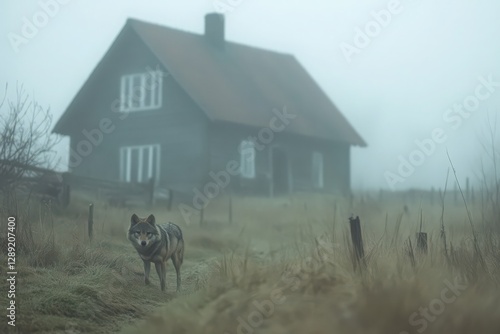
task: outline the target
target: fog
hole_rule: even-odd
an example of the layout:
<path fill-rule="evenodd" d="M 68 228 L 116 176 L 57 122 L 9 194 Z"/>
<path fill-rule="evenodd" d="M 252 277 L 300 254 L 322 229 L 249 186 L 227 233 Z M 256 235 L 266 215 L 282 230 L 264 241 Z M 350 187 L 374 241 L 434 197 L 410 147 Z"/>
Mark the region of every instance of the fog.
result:
<path fill-rule="evenodd" d="M 492 0 L 435 2 L 427 0 L 369 1 L 354 4 L 350 1 L 313 0 L 305 1 L 264 0 L 220 1 L 205 0 L 179 1 L 67 1 L 33 37 L 20 44 L 14 45 L 8 34 L 20 34 L 26 18 L 31 19 L 46 1 L 9 1 L 0 4 L 0 43 L 1 85 L 9 83 L 9 97 L 14 93 L 16 84 L 22 84 L 43 106 L 49 106 L 57 121 L 123 27 L 127 18 L 134 18 L 182 30 L 203 34 L 204 14 L 215 11 L 214 4 L 233 3 L 226 14 L 226 40 L 295 55 L 300 62 L 369 145 L 364 148 L 353 148 L 351 159 L 352 172 L 351 183 L 354 189 L 395 189 L 443 187 L 449 165 L 447 150 L 461 180 L 468 176 L 474 184 L 480 169 L 480 161 L 487 158 L 481 144 L 489 141 L 488 125 L 494 123 L 500 101 L 500 2 Z M 365 30 L 382 9 L 393 12 L 377 32 L 360 43 L 358 29 Z M 398 173 L 402 158 L 407 159 L 423 157 L 409 174 L 390 186 L 386 172 Z M 68 143 L 66 139 L 59 147 L 63 170 L 67 162 Z M 465 111 L 457 112 L 456 104 L 465 104 Z M 420 155 L 415 150 L 427 151 Z"/>

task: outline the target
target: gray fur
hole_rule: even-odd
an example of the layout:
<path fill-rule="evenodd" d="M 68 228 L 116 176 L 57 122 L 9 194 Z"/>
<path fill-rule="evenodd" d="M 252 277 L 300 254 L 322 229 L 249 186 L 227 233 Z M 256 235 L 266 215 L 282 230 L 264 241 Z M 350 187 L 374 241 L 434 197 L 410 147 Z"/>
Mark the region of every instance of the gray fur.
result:
<path fill-rule="evenodd" d="M 177 278 L 177 291 L 180 291 L 181 282 L 180 269 L 183 261 L 184 247 L 184 242 L 182 232 L 179 226 L 170 222 L 166 224 L 156 224 L 153 214 L 146 218 L 139 218 L 134 214 L 131 218 L 131 224 L 128 233 L 128 238 L 134 246 L 144 263 L 144 272 L 145 284 L 150 284 L 149 277 L 151 262 L 155 263 L 155 268 L 160 279 L 161 290 L 164 291 L 166 284 L 166 262 L 171 258 L 176 270 Z"/>

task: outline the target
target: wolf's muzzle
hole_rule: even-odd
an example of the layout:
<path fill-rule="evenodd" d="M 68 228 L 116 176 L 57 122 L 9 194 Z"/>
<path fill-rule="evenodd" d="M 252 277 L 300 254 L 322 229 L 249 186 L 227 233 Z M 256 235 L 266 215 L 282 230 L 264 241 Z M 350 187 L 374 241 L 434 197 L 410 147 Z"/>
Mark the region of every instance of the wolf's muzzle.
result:
<path fill-rule="evenodd" d="M 147 242 L 143 240 L 142 242 L 141 240 L 141 246 L 146 246 Z"/>

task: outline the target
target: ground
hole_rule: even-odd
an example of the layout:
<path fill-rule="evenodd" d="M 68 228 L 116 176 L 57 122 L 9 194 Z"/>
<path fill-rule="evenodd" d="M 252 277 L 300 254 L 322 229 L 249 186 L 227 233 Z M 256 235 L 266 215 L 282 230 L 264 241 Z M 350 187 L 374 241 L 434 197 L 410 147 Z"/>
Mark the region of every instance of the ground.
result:
<path fill-rule="evenodd" d="M 193 214 L 190 221 L 185 221 L 176 206 L 168 212 L 162 202 L 151 208 L 139 207 L 117 208 L 95 201 L 94 237 L 91 243 L 87 231 L 88 197 L 76 198 L 64 211 L 49 203 L 31 199 L 28 206 L 20 204 L 21 199 L 4 198 L 0 218 L 2 222 L 0 268 L 5 277 L 7 260 L 6 222 L 9 215 L 17 214 L 16 247 L 16 327 L 9 326 L 5 318 L 0 324 L 0 332 L 37 333 L 226 333 L 472 333 L 500 333 L 500 243 L 498 223 L 487 204 L 469 200 L 470 220 L 462 199 L 449 194 L 443 205 L 437 193 L 409 192 L 396 194 L 365 193 L 346 198 L 323 195 L 301 194 L 275 199 L 233 197 L 233 221 L 229 223 L 228 198 L 224 196 L 212 200 L 204 211 L 204 223 L 200 227 L 198 214 Z M 182 269 L 182 292 L 175 293 L 175 270 L 170 262 L 167 267 L 167 292 L 161 293 L 156 273 L 152 269 L 150 286 L 144 286 L 142 263 L 125 235 L 133 212 L 142 217 L 154 212 L 157 222 L 173 221 L 183 228 L 186 243 L 185 259 Z M 348 218 L 352 214 L 360 216 L 366 257 L 358 263 L 353 253 Z M 421 230 L 429 234 L 428 254 L 417 251 L 414 234 Z M 8 282 L 2 279 L 0 305 L 7 305 Z M 445 226 L 446 248 L 441 233 L 441 218 Z"/>

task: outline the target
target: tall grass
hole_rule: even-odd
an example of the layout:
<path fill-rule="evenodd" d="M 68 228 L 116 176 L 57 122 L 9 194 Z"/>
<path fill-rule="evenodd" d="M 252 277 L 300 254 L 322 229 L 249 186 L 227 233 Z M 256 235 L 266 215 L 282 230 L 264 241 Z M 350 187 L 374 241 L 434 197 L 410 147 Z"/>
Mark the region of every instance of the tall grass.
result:
<path fill-rule="evenodd" d="M 144 292 L 143 287 L 130 291 L 127 285 L 132 281 L 140 279 L 131 265 L 128 257 L 115 243 L 115 237 L 123 240 L 125 233 L 121 228 L 119 238 L 111 232 L 117 227 L 110 227 L 97 237 L 95 245 L 90 246 L 83 233 L 84 227 L 81 223 L 85 220 L 80 209 L 86 205 L 77 200 L 69 210 L 63 212 L 49 202 L 34 197 L 28 198 L 20 198 L 13 192 L 1 198 L 0 216 L 2 229 L 0 233 L 0 267 L 4 273 L 7 260 L 6 222 L 8 216 L 16 216 L 16 261 L 17 281 L 16 290 L 17 320 L 15 329 L 23 333 L 44 332 L 51 333 L 55 332 L 68 333 L 72 331 L 103 333 L 114 331 L 131 319 L 142 316 L 164 299 L 157 295 L 147 299 L 141 297 Z M 12 329 L 4 321 L 0 325 L 0 333 L 6 333 Z M 6 305 L 8 295 L 2 293 L 0 300 L 2 305 Z M 0 289 L 7 291 L 7 281 L 1 280 Z M 116 210 L 106 210 L 111 215 L 117 215 Z"/>
<path fill-rule="evenodd" d="M 168 212 L 159 207 L 153 209 L 158 221 L 172 221 L 181 225 L 186 239 L 185 262 L 182 269 L 184 293 L 176 295 L 171 292 L 161 295 L 155 274 L 150 287 L 143 284 L 142 262 L 126 239 L 125 234 L 130 215 L 135 212 L 142 216 L 150 212 L 140 208 L 116 209 L 95 203 L 95 239 L 91 246 L 86 237 L 87 201 L 75 200 L 65 212 L 32 199 L 29 205 L 14 197 L 4 199 L 0 219 L 12 214 L 18 215 L 19 237 L 18 269 L 19 275 L 19 328 L 24 332 L 67 333 L 73 331 L 100 333 L 122 331 L 126 333 L 236 333 L 240 330 L 255 333 L 386 333 L 415 332 L 422 327 L 412 324 L 410 317 L 439 298 L 448 281 L 466 286 L 454 302 L 445 304 L 445 310 L 426 324 L 425 333 L 471 333 L 470 322 L 475 324 L 475 331 L 496 334 L 500 325 L 499 285 L 500 281 L 500 235 L 492 229 L 476 228 L 474 237 L 463 205 L 457 205 L 443 194 L 439 205 L 426 204 L 424 191 L 419 199 L 397 194 L 379 200 L 369 194 L 350 199 L 306 194 L 283 199 L 234 198 L 233 225 L 227 223 L 225 199 L 215 202 L 205 212 L 207 225 L 184 224 L 179 212 Z M 347 218 L 351 212 L 359 213 L 362 224 L 366 266 L 356 269 L 353 262 Z M 428 254 L 416 253 L 414 234 L 421 230 L 429 234 Z M 470 217 L 481 217 L 482 203 L 470 203 Z M 4 246 L 0 260 L 3 267 L 6 262 Z M 167 282 L 171 282 L 173 273 L 167 269 Z M 0 332 L 8 330 L 3 322 Z"/>
<path fill-rule="evenodd" d="M 60 251 L 55 242 L 54 233 L 54 221 L 52 203 L 49 199 L 41 201 L 30 196 L 26 197 L 19 197 L 15 191 L 4 194 L 1 198 L 2 202 L 2 208 L 0 211 L 0 218 L 3 226 L 9 217 L 16 217 L 16 227 L 15 231 L 16 239 L 16 254 L 25 258 L 32 267 L 44 267 L 52 265 L 59 261 Z M 0 243 L 4 252 L 7 249 L 6 236 L 7 229 L 4 227 L 0 233 Z"/>
<path fill-rule="evenodd" d="M 367 250 L 366 265 L 362 270 L 356 270 L 352 263 L 352 253 L 345 222 L 340 231 L 325 224 L 322 232 L 305 224 L 289 222 L 289 230 L 295 230 L 296 238 L 280 250 L 280 255 L 257 261 L 247 247 L 224 255 L 216 265 L 208 284 L 195 295 L 172 301 L 157 312 L 155 316 L 125 331 L 130 334 L 142 330 L 154 333 L 318 333 L 421 333 L 469 333 L 474 330 L 483 333 L 497 333 L 500 327 L 499 256 L 500 235 L 468 229 L 462 224 L 465 206 L 455 207 L 442 196 L 440 207 L 422 207 L 422 202 L 404 202 L 416 215 L 409 215 L 405 222 L 403 214 L 383 214 L 365 215 L 363 228 L 371 233 L 364 235 Z M 426 319 L 421 311 L 437 305 L 446 290 L 452 283 L 463 287 L 452 302 L 442 302 L 444 309 Z M 424 230 L 430 234 L 428 254 L 414 252 L 414 231 Z M 365 200 L 352 204 L 353 208 L 362 211 L 368 206 L 372 208 L 378 204 Z M 450 242 L 444 244 L 441 234 L 445 226 L 450 228 L 445 232 Z M 444 206 L 448 207 L 448 216 L 444 215 Z M 426 215 L 430 221 L 423 225 Z M 278 300 L 272 303 L 273 296 Z"/>

